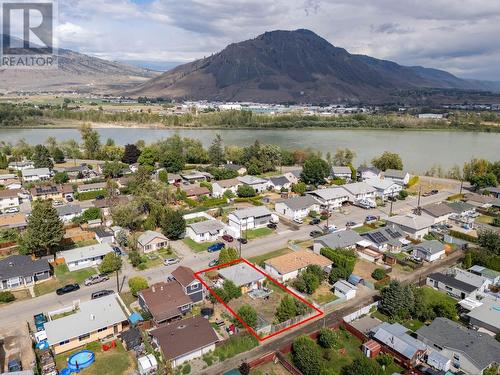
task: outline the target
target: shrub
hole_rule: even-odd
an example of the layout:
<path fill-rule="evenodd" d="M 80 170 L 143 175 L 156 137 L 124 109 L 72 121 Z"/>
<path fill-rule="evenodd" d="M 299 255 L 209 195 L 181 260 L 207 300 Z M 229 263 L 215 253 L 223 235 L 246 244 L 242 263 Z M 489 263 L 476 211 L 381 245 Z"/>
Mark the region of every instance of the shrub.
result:
<path fill-rule="evenodd" d="M 415 185 L 419 180 L 419 176 L 412 176 L 409 181 L 407 185 L 407 187 L 411 187 Z"/>
<path fill-rule="evenodd" d="M 402 190 L 399 192 L 398 199 L 403 200 L 407 198 L 409 194 L 406 190 Z"/>
<path fill-rule="evenodd" d="M 182 370 L 182 374 L 186 375 L 190 373 L 191 372 L 191 368 L 190 364 L 187 364 L 183 366 Z"/>
<path fill-rule="evenodd" d="M 381 280 L 386 276 L 386 272 L 384 269 L 380 268 L 377 268 L 372 272 L 371 276 L 376 280 Z"/>
<path fill-rule="evenodd" d="M 137 293 L 142 290 L 146 289 L 149 287 L 148 283 L 146 279 L 142 277 L 137 276 L 129 279 L 128 283 L 131 293 L 135 296 L 137 296 Z"/>
<path fill-rule="evenodd" d="M 0 292 L 0 303 L 7 303 L 11 302 L 15 300 L 15 296 L 9 291 L 3 291 L 5 292 Z"/>
<path fill-rule="evenodd" d="M 129 259 L 131 263 L 134 267 L 138 267 L 141 263 L 142 261 L 138 251 L 134 250 L 129 252 Z"/>
<path fill-rule="evenodd" d="M 386 367 L 391 365 L 394 361 L 393 357 L 390 355 L 385 353 L 381 353 L 376 357 L 376 361 L 382 366 L 384 366 Z"/>
<path fill-rule="evenodd" d="M 318 338 L 318 344 L 322 347 L 326 349 L 329 349 L 334 348 L 337 342 L 337 336 L 335 332 L 328 328 L 324 328 L 320 330 Z"/>
<path fill-rule="evenodd" d="M 251 186 L 247 185 L 240 185 L 237 190 L 237 193 L 238 197 L 243 198 L 253 197 L 256 196 L 256 192 Z"/>

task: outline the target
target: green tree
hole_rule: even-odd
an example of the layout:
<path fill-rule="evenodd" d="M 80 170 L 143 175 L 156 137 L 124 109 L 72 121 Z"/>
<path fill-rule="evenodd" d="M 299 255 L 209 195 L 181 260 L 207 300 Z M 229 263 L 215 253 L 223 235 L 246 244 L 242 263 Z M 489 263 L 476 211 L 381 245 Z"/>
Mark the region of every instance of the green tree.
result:
<path fill-rule="evenodd" d="M 478 236 L 478 244 L 484 248 L 498 255 L 500 255 L 500 234 L 492 230 L 481 230 Z"/>
<path fill-rule="evenodd" d="M 48 168 L 52 169 L 53 167 L 53 162 L 49 151 L 45 146 L 41 145 L 36 145 L 34 149 L 33 157 L 32 158 L 34 165 L 35 168 Z"/>
<path fill-rule="evenodd" d="M 414 297 L 413 292 L 410 286 L 403 285 L 398 281 L 392 280 L 387 287 L 382 290 L 380 303 L 379 307 L 380 311 L 392 318 L 399 318 L 403 319 L 409 316 L 414 304 Z"/>
<path fill-rule="evenodd" d="M 65 157 L 63 151 L 58 147 L 56 147 L 52 153 L 52 157 L 53 157 L 55 163 L 62 163 L 65 161 Z"/>
<path fill-rule="evenodd" d="M 241 184 L 243 185 L 239 185 L 237 189 L 237 193 L 238 197 L 243 198 L 252 197 L 256 196 L 256 192 L 253 187 L 250 187 L 252 186 Z"/>
<path fill-rule="evenodd" d="M 115 225 L 134 230 L 138 228 L 141 222 L 141 214 L 137 206 L 134 202 L 130 202 L 130 203 L 113 206 L 111 210 L 111 214 L 113 221 Z"/>
<path fill-rule="evenodd" d="M 227 299 L 225 302 L 241 297 L 242 293 L 240 288 L 234 284 L 235 283 L 230 280 L 225 280 L 223 284 L 223 288 L 225 295 Z"/>
<path fill-rule="evenodd" d="M 344 366 L 341 370 L 340 374 L 343 375 L 383 375 L 384 373 L 382 369 L 378 363 L 363 356 L 355 359 L 351 364 Z"/>
<path fill-rule="evenodd" d="M 59 172 L 55 174 L 53 178 L 55 183 L 60 184 L 65 183 L 69 181 L 69 177 L 67 173 L 68 172 Z"/>
<path fill-rule="evenodd" d="M 105 177 L 115 178 L 120 176 L 123 174 L 123 170 L 126 166 L 126 165 L 118 161 L 106 161 L 102 166 L 102 172 Z"/>
<path fill-rule="evenodd" d="M 286 294 L 281 300 L 279 305 L 276 310 L 275 314 L 275 318 L 278 323 L 284 322 L 291 319 L 297 315 L 296 306 L 293 299 L 290 295 Z"/>
<path fill-rule="evenodd" d="M 185 163 L 185 159 L 183 155 L 174 151 L 166 151 L 161 157 L 161 163 L 167 172 L 172 173 L 176 173 L 182 171 L 184 168 Z"/>
<path fill-rule="evenodd" d="M 52 254 L 56 255 L 54 251 L 62 240 L 64 235 L 63 223 L 59 219 L 56 209 L 52 206 L 51 201 L 42 201 L 38 200 L 33 202 L 33 207 L 31 215 L 27 218 L 27 227 L 23 237 L 23 242 L 30 250 L 35 252 L 41 249 L 48 255 Z"/>
<path fill-rule="evenodd" d="M 158 178 L 161 182 L 166 183 L 168 183 L 168 172 L 165 170 L 163 169 L 158 172 Z"/>
<path fill-rule="evenodd" d="M 116 272 L 120 270 L 122 266 L 122 260 L 120 256 L 113 252 L 109 252 L 111 253 L 106 254 L 103 259 L 99 267 L 100 272 L 105 273 L 111 273 Z"/>
<path fill-rule="evenodd" d="M 386 150 L 380 157 L 372 159 L 372 165 L 377 168 L 383 171 L 390 169 L 403 170 L 403 163 L 401 157 L 396 153 L 392 153 Z"/>
<path fill-rule="evenodd" d="M 388 354 L 384 353 L 379 353 L 381 354 L 377 355 L 376 360 L 383 368 L 386 368 L 394 363 L 394 360 L 392 356 Z"/>
<path fill-rule="evenodd" d="M 0 152 L 0 169 L 7 169 L 8 167 L 8 160 L 6 154 L 2 152 Z"/>
<path fill-rule="evenodd" d="M 332 330 L 328 328 L 322 328 L 319 333 L 318 338 L 318 344 L 322 347 L 326 349 L 330 349 L 335 347 L 337 344 L 338 339 L 337 338 L 337 334 Z"/>
<path fill-rule="evenodd" d="M 319 375 L 321 368 L 321 355 L 320 350 L 316 343 L 313 340 L 306 336 L 300 336 L 293 341 L 292 348 L 292 359 L 295 366 L 305 375 Z"/>
<path fill-rule="evenodd" d="M 317 275 L 311 272 L 305 271 L 297 277 L 294 283 L 294 287 L 302 293 L 313 294 L 315 290 L 320 286 L 320 280 Z"/>
<path fill-rule="evenodd" d="M 306 184 L 319 185 L 324 183 L 326 178 L 330 174 L 330 170 L 327 162 L 324 160 L 316 156 L 311 156 L 304 164 L 303 169 L 301 174 L 301 178 Z"/>
<path fill-rule="evenodd" d="M 333 165 L 338 166 L 346 166 L 351 165 L 355 156 L 356 155 L 354 151 L 353 151 L 348 148 L 338 148 L 333 158 Z"/>
<path fill-rule="evenodd" d="M 151 147 L 145 147 L 138 158 L 138 161 L 140 165 L 144 166 L 150 170 L 151 171 L 154 169 L 155 163 L 158 160 L 157 155 L 157 151 L 155 150 Z"/>
<path fill-rule="evenodd" d="M 463 267 L 466 269 L 470 269 L 468 268 L 472 267 L 472 254 L 469 250 L 467 253 L 466 251 L 463 262 Z"/>
<path fill-rule="evenodd" d="M 382 280 L 386 275 L 386 271 L 382 268 L 377 268 L 372 272 L 371 276 L 376 280 Z"/>
<path fill-rule="evenodd" d="M 230 262 L 239 258 L 238 254 L 236 249 L 231 247 L 226 247 L 221 250 L 219 254 L 218 263 L 219 265 Z"/>
<path fill-rule="evenodd" d="M 162 216 L 160 220 L 160 224 L 163 234 L 168 238 L 172 240 L 176 240 L 180 238 L 184 235 L 186 227 L 186 222 L 181 213 L 177 210 L 167 209 Z"/>
<path fill-rule="evenodd" d="M 83 146 L 86 158 L 93 159 L 97 158 L 101 152 L 101 148 L 100 137 L 97 131 L 92 129 L 89 124 L 85 124 L 80 127 L 80 131 L 81 137 L 83 141 Z"/>
<path fill-rule="evenodd" d="M 220 134 L 217 134 L 213 141 L 208 150 L 208 154 L 210 161 L 212 165 L 217 167 L 225 163 L 225 156 L 222 138 Z"/>
<path fill-rule="evenodd" d="M 238 313 L 237 314 L 246 324 L 252 328 L 256 328 L 258 321 L 258 316 L 256 310 L 251 306 L 247 304 L 245 304 L 238 309 Z M 235 319 L 235 323 L 239 328 L 243 328 L 244 327 L 242 323 L 237 319 Z"/>
<path fill-rule="evenodd" d="M 129 288 L 132 294 L 137 297 L 137 295 L 139 291 L 147 289 L 149 287 L 146 279 L 142 277 L 137 276 L 129 279 L 128 282 Z"/>
<path fill-rule="evenodd" d="M 303 182 L 299 182 L 295 184 L 292 184 L 291 189 L 291 191 L 295 193 L 300 195 L 304 195 L 306 191 L 307 185 Z"/>
<path fill-rule="evenodd" d="M 124 153 L 122 158 L 122 162 L 126 164 L 133 164 L 137 162 L 141 154 L 141 152 L 138 147 L 134 144 L 126 144 L 124 149 Z"/>

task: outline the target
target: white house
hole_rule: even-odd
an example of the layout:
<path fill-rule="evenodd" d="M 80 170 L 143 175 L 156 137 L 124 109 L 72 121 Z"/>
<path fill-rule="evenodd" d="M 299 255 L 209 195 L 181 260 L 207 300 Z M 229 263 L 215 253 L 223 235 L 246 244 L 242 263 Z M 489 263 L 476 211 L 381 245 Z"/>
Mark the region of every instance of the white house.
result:
<path fill-rule="evenodd" d="M 226 226 L 218 220 L 212 219 L 207 220 L 193 223 L 186 225 L 186 235 L 194 241 L 198 243 L 206 241 L 215 241 L 224 235 Z"/>
<path fill-rule="evenodd" d="M 91 192 L 104 190 L 106 187 L 106 183 L 104 182 L 99 182 L 97 183 L 83 184 L 78 186 L 77 189 L 78 192 L 81 193 Z"/>
<path fill-rule="evenodd" d="M 57 253 L 57 258 L 64 258 L 66 264 L 71 272 L 72 271 L 99 265 L 106 254 L 113 252 L 111 245 L 107 243 L 102 243 L 104 244 L 99 244 L 82 247 L 69 250 L 61 251 Z"/>
<path fill-rule="evenodd" d="M 263 206 L 256 206 L 247 208 L 235 210 L 228 215 L 229 227 L 233 228 L 233 231 L 238 234 L 245 230 L 257 228 L 264 227 L 272 221 L 278 221 L 277 215 L 271 213 L 271 212 L 267 207 Z"/>
<path fill-rule="evenodd" d="M 322 255 L 306 250 L 300 250 L 266 260 L 264 264 L 265 271 L 269 273 L 274 278 L 284 282 L 295 278 L 304 270 L 310 265 L 317 265 L 326 270 L 331 269 L 332 261 Z"/>
<path fill-rule="evenodd" d="M 432 240 L 428 241 L 425 241 L 419 244 L 414 245 L 410 247 L 411 252 L 414 257 L 422 259 L 426 261 L 431 262 L 435 261 L 445 256 L 445 250 L 444 245 L 440 242 L 436 240 Z"/>
<path fill-rule="evenodd" d="M 299 170 L 293 170 L 295 171 L 290 171 L 285 173 L 284 176 L 293 184 L 297 184 L 300 180 L 301 171 Z"/>
<path fill-rule="evenodd" d="M 376 189 L 376 196 L 381 198 L 385 200 L 389 198 L 389 197 L 393 197 L 397 196 L 402 189 L 402 185 L 396 183 L 390 179 L 371 178 L 363 181 L 369 185 Z"/>
<path fill-rule="evenodd" d="M 270 185 L 274 190 L 279 192 L 283 188 L 289 190 L 291 187 L 292 183 L 284 176 L 276 176 L 274 177 L 270 177 L 269 182 Z"/>
<path fill-rule="evenodd" d="M 291 220 L 298 219 L 303 219 L 308 215 L 310 211 L 314 211 L 318 212 L 320 208 L 320 204 L 313 196 L 309 195 L 305 195 L 277 201 L 275 204 L 275 210 L 278 214 L 282 215 Z"/>
<path fill-rule="evenodd" d="M 356 295 L 357 287 L 351 284 L 348 281 L 340 279 L 338 281 L 334 283 L 333 288 L 334 286 L 334 294 L 338 297 L 347 300 L 353 299 Z"/>
<path fill-rule="evenodd" d="M 61 221 L 65 222 L 66 223 L 71 222 L 72 219 L 82 214 L 82 210 L 80 206 L 81 205 L 62 205 L 64 206 L 60 206 L 56 207 L 56 210 Z"/>
<path fill-rule="evenodd" d="M 403 185 L 407 185 L 409 182 L 411 176 L 408 172 L 399 170 L 391 169 L 387 169 L 384 173 L 384 177 L 385 179 L 389 179 L 399 184 Z"/>
<path fill-rule="evenodd" d="M 347 191 L 341 187 L 332 187 L 330 188 L 320 189 L 309 192 L 307 194 L 312 196 L 320 202 L 322 206 L 332 209 L 341 207 L 343 203 L 348 201 L 349 197 Z"/>
<path fill-rule="evenodd" d="M 212 187 L 212 195 L 216 198 L 223 196 L 225 192 L 229 190 L 230 191 L 234 194 L 236 195 L 238 187 L 239 186 L 241 185 L 240 181 L 236 178 L 231 179 L 221 180 L 213 182 Z"/>
<path fill-rule="evenodd" d="M 428 215 L 422 214 L 424 215 L 406 214 L 408 215 L 398 215 L 387 218 L 386 221 L 395 225 L 408 234 L 411 238 L 419 240 L 424 236 L 429 233 L 429 229 L 434 223 L 434 219 Z"/>
<path fill-rule="evenodd" d="M 7 189 L 5 190 L 0 190 L 0 210 L 4 210 L 8 208 L 17 207 L 20 205 L 20 202 L 18 194 L 22 191 L 18 190 L 11 190 Z"/>
<path fill-rule="evenodd" d="M 422 209 L 423 212 L 433 218 L 434 224 L 447 223 L 451 215 L 454 214 L 454 210 L 444 203 L 438 202 L 440 203 L 435 203 L 423 206 Z"/>
<path fill-rule="evenodd" d="M 34 167 L 34 163 L 31 161 L 23 161 L 21 162 L 10 162 L 8 166 L 9 169 L 13 169 L 19 171 L 26 169 L 33 169 Z"/>
<path fill-rule="evenodd" d="M 50 168 L 34 168 L 32 169 L 23 169 L 22 172 L 22 176 L 24 181 L 27 182 L 31 182 L 45 180 L 49 180 L 51 177 L 51 173 L 49 169 Z"/>
<path fill-rule="evenodd" d="M 249 175 L 244 175 L 246 176 L 240 176 L 236 178 L 242 183 L 242 184 L 250 186 L 258 193 L 266 191 L 270 185 L 269 180 L 258 177 Z"/>
<path fill-rule="evenodd" d="M 142 234 L 137 238 L 138 243 L 138 247 L 145 253 L 156 251 L 162 248 L 166 248 L 168 245 L 168 239 L 161 233 L 154 231 L 148 230 Z"/>
<path fill-rule="evenodd" d="M 374 178 L 380 178 L 382 174 L 380 170 L 374 167 L 359 167 L 357 171 L 357 175 L 359 179 L 363 181 L 367 179 Z"/>
<path fill-rule="evenodd" d="M 364 200 L 368 201 L 372 201 L 376 198 L 377 191 L 375 188 L 369 185 L 365 182 L 356 182 L 354 183 L 346 184 L 341 186 L 347 193 L 349 201 L 352 203 L 355 203 Z"/>
<path fill-rule="evenodd" d="M 352 173 L 350 167 L 346 166 L 333 166 L 331 169 L 331 174 L 333 178 L 340 178 L 345 180 L 346 181 L 351 181 Z"/>

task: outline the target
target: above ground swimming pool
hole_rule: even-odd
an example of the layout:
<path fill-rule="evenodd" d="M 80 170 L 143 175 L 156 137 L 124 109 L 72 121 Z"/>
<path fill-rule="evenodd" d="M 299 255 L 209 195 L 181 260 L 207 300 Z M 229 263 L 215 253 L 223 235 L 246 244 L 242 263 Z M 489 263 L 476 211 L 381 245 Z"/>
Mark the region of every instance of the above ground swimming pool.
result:
<path fill-rule="evenodd" d="M 95 360 L 95 355 L 92 351 L 88 350 L 82 350 L 75 353 L 68 357 L 67 368 L 63 370 L 70 370 L 63 373 L 68 374 L 71 372 L 78 372 L 83 369 L 91 365 Z M 61 375 L 63 372 L 61 370 Z"/>

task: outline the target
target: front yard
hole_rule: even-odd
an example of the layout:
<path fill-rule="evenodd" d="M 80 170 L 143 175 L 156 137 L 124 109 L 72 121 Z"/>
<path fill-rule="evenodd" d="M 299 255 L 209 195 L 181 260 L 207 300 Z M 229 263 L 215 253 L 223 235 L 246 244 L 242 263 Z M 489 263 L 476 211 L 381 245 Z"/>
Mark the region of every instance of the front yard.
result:
<path fill-rule="evenodd" d="M 285 248 L 277 250 L 257 256 L 249 258 L 248 261 L 255 264 L 262 265 L 263 265 L 266 260 L 283 255 L 293 252 L 294 251 L 288 248 Z"/>
<path fill-rule="evenodd" d="M 36 284 L 34 288 L 36 296 L 38 296 L 53 292 L 57 289 L 65 285 L 74 283 L 83 284 L 84 280 L 90 276 L 98 272 L 95 268 L 86 268 L 76 271 L 70 272 L 66 264 L 61 264 L 54 267 L 54 278 L 50 280 L 44 281 Z"/>
<path fill-rule="evenodd" d="M 250 240 L 261 237 L 267 236 L 275 232 L 273 231 L 275 230 L 265 227 L 261 228 L 253 229 L 245 231 L 244 231 L 242 236 L 247 239 Z"/>
<path fill-rule="evenodd" d="M 187 237 L 182 240 L 184 244 L 188 246 L 191 250 L 197 253 L 200 252 L 206 251 L 208 247 L 216 243 L 217 242 L 206 242 L 198 243 L 193 240 Z"/>

